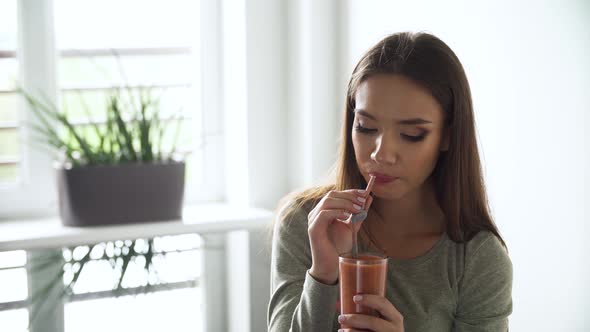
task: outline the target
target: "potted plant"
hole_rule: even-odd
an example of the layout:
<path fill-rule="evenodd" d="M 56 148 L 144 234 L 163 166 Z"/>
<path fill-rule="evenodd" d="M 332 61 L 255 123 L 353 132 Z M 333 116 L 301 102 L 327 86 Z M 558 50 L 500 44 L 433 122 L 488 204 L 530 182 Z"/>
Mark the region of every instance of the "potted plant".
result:
<path fill-rule="evenodd" d="M 155 97 L 152 88 L 142 88 L 136 91 L 126 87 L 112 90 L 107 96 L 104 118 L 100 124 L 93 121 L 81 125 L 74 122 L 65 111 L 57 108 L 45 98 L 36 98 L 24 90 L 19 90 L 38 119 L 31 127 L 38 134 L 41 142 L 49 146 L 57 155 L 56 170 L 60 217 L 65 226 L 86 226 L 172 220 L 181 219 L 184 189 L 185 162 L 175 156 L 180 120 L 176 115 L 163 120 L 160 114 L 159 97 Z M 176 120 L 176 137 L 169 147 L 164 146 L 164 134 Z M 91 113 L 86 109 L 89 118 Z"/>

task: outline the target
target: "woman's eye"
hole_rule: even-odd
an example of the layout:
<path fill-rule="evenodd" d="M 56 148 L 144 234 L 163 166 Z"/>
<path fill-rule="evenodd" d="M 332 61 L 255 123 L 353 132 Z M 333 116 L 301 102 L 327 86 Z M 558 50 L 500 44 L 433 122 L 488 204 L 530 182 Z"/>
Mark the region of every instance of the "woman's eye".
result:
<path fill-rule="evenodd" d="M 361 133 L 373 133 L 377 132 L 377 129 L 368 128 L 364 127 L 359 124 L 358 123 L 355 127 L 356 130 Z"/>
<path fill-rule="evenodd" d="M 402 138 L 411 142 L 417 142 L 422 141 L 425 137 L 427 135 L 423 134 L 415 136 L 403 134 L 401 134 Z"/>
<path fill-rule="evenodd" d="M 406 140 L 410 142 L 419 142 L 423 140 L 426 136 L 426 133 L 423 133 L 419 135 L 414 135 L 400 134 L 401 137 Z M 373 128 L 369 128 L 365 127 L 360 124 L 356 124 L 355 126 L 355 130 L 361 133 L 368 134 L 373 134 L 377 132 L 378 130 Z"/>

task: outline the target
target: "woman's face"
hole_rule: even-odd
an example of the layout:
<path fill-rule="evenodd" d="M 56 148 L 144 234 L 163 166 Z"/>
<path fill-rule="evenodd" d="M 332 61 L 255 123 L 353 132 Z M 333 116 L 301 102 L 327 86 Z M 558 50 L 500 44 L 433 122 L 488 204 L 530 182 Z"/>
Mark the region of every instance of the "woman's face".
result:
<path fill-rule="evenodd" d="M 380 74 L 372 76 L 363 81 L 358 88 L 355 95 L 355 105 L 352 138 L 357 165 L 367 181 L 372 173 L 377 176 L 373 191 L 374 195 L 383 199 L 399 199 L 407 193 L 419 189 L 432 172 L 436 164 L 440 151 L 447 148 L 447 141 L 443 142 L 444 116 L 442 109 L 434 97 L 425 89 L 411 80 L 399 75 Z"/>

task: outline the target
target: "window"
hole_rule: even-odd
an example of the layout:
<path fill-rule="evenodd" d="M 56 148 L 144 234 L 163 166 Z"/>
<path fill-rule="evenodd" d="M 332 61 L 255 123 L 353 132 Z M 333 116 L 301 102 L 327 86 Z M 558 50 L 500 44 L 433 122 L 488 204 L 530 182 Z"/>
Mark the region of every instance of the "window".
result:
<path fill-rule="evenodd" d="M 19 157 L 20 151 L 18 121 L 15 88 L 15 84 L 17 80 L 17 63 L 16 58 L 17 36 L 17 13 L 16 0 L 0 1 L 0 185 L 17 182 L 19 170 Z"/>
<path fill-rule="evenodd" d="M 201 93 L 203 82 L 211 81 L 203 75 L 220 76 L 219 70 L 208 68 L 204 74 L 200 67 L 203 55 L 209 58 L 217 56 L 220 50 L 200 46 L 201 15 L 198 1 L 182 0 L 127 1 L 57 0 L 40 4 L 24 1 L 2 1 L 0 12 L 0 194 L 6 199 L 0 200 L 0 215 L 10 217 L 19 215 L 57 213 L 57 201 L 52 156 L 36 141 L 26 124 L 34 120 L 27 107 L 14 92 L 17 84 L 31 91 L 44 90 L 56 104 L 68 110 L 82 130 L 90 129 L 90 124 L 103 122 L 105 96 L 115 88 L 130 87 L 133 92 L 150 86 L 155 95 L 161 96 L 161 118 L 172 123 L 164 134 L 164 142 L 176 142 L 177 152 L 186 157 L 187 165 L 185 203 L 223 200 L 223 182 L 214 180 L 221 178 L 222 154 L 221 109 L 209 109 L 203 113 L 204 105 L 220 105 L 217 101 L 211 102 L 204 99 L 220 99 L 220 88 L 207 86 L 205 95 Z"/>
<path fill-rule="evenodd" d="M 178 152 L 187 156 L 187 184 L 188 189 L 203 186 L 202 164 L 204 159 L 201 151 L 197 148 L 203 139 L 199 114 L 200 110 L 197 102 L 199 69 L 198 18 L 199 13 L 195 1 L 181 0 L 166 1 L 112 0 L 101 1 L 85 0 L 55 0 L 55 29 L 56 45 L 60 55 L 57 62 L 61 104 L 83 129 L 92 132 L 91 123 L 103 123 L 107 96 L 114 88 L 127 87 L 133 91 L 132 95 L 139 95 L 141 88 L 151 88 L 153 94 L 161 97 L 161 119 L 180 118 L 180 123 L 170 123 L 162 139 L 170 146 L 176 142 Z"/>
<path fill-rule="evenodd" d="M 200 92 L 204 82 L 213 81 L 205 75 L 220 76 L 219 69 L 209 66 L 204 74 L 200 67 L 203 55 L 208 59 L 219 58 L 218 48 L 200 46 L 201 21 L 200 2 L 189 0 L 118 1 L 62 0 L 47 1 L 3 0 L 0 4 L 0 219 L 57 212 L 56 191 L 52 167 L 53 158 L 33 144 L 26 124 L 31 118 L 31 114 L 15 92 L 17 87 L 40 89 L 47 92 L 57 105 L 65 105 L 81 129 L 92 122 L 100 124 L 102 107 L 107 93 L 117 87 L 128 86 L 134 89 L 153 86 L 162 93 L 162 119 L 166 118 L 180 110 L 181 122 L 180 152 L 188 153 L 185 202 L 220 201 L 223 197 L 223 182 L 218 180 L 222 171 L 222 154 L 221 109 L 209 109 L 203 113 L 203 104 L 220 105 L 220 87 L 208 85 L 205 93 Z M 152 240 L 160 245 L 154 262 L 159 276 L 154 284 L 151 276 L 132 266 L 123 286 L 129 293 L 119 298 L 111 286 L 117 271 L 107 260 L 96 259 L 87 265 L 64 308 L 65 331 L 90 331 L 89 326 L 98 330 L 144 330 L 160 321 L 174 320 L 180 326 L 197 326 L 203 312 L 199 284 L 200 273 L 199 240 L 197 235 L 157 238 Z M 0 253 L 0 280 L 10 281 L 0 286 L 0 319 L 3 330 L 26 331 L 29 318 L 29 281 L 35 273 L 28 270 L 27 253 L 20 252 Z M 73 253 L 86 247 L 64 249 L 64 278 L 75 264 Z M 219 24 L 216 12 L 208 17 L 208 24 Z M 113 321 L 100 319 L 98 312 L 113 316 Z M 123 318 L 134 314 L 143 318 L 140 322 Z M 107 247 L 130 240 L 95 245 Z M 146 281 L 153 288 L 143 295 Z M 88 106 L 89 114 L 83 111 L 82 104 Z M 141 256 L 133 261 L 141 264 Z"/>
<path fill-rule="evenodd" d="M 143 330 L 147 331 L 168 329 L 181 330 L 189 326 L 197 332 L 201 326 L 203 308 L 200 284 L 201 277 L 200 252 L 202 248 L 202 238 L 195 234 L 158 237 L 151 239 L 123 240 L 57 250 L 53 253 L 37 255 L 33 252 L 33 259 L 27 261 L 27 254 L 23 251 L 0 252 L 0 320 L 4 331 L 27 331 L 29 319 L 29 303 L 35 302 L 47 307 L 41 291 L 29 297 L 27 272 L 46 276 L 37 287 L 44 290 L 48 285 L 71 285 L 63 296 L 64 304 L 64 323 L 65 331 Z M 36 327 L 44 322 L 34 321 Z M 126 265 L 124 275 L 122 265 Z M 52 264 L 57 264 L 56 270 Z"/>
<path fill-rule="evenodd" d="M 3 280 L 0 284 L 0 322 L 2 322 L 3 329 L 16 332 L 27 331 L 28 319 L 29 319 L 26 301 L 28 297 L 27 272 L 25 268 L 26 260 L 26 253 L 23 251 L 10 251 L 8 252 L 0 252 L 0 280 Z"/>
<path fill-rule="evenodd" d="M 72 294 L 64 307 L 65 332 L 86 331 L 105 331 L 142 330 L 146 331 L 191 329 L 197 331 L 203 318 L 199 282 L 201 275 L 199 253 L 201 239 L 198 235 L 189 234 L 183 235 L 102 243 L 92 246 L 82 246 L 63 250 L 64 262 L 64 280 L 67 284 L 74 278 L 75 272 L 79 272 L 79 277 L 74 285 Z M 121 269 L 125 256 L 130 257 L 125 275 L 121 276 Z M 81 271 L 79 263 L 88 254 L 89 261 Z M 144 269 L 148 259 L 151 260 L 150 269 Z M 136 254 L 128 254 L 129 250 L 134 250 Z M 121 279 L 121 287 L 117 288 L 119 279 Z M 133 317 L 143 317 L 138 320 Z M 148 258 L 148 245 L 150 249 Z"/>

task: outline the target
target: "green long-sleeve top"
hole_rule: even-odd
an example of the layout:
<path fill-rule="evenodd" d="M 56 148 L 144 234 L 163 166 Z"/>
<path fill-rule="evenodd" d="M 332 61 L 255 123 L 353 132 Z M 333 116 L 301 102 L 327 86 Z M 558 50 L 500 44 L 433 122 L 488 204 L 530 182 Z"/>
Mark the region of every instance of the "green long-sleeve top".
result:
<path fill-rule="evenodd" d="M 405 332 L 450 331 L 461 332 L 508 331 L 508 317 L 512 312 L 512 264 L 506 251 L 496 236 L 486 231 L 481 231 L 467 243 L 455 243 L 445 233 L 427 253 L 414 259 L 400 260 L 389 258 L 387 277 L 386 297 L 403 315 Z M 283 210 L 278 213 L 273 232 L 271 271 L 271 298 L 268 310 L 268 321 L 269 331 L 337 331 L 339 285 L 327 285 L 317 281 L 308 273 L 312 263 L 312 258 L 307 230 L 308 223 L 307 216 L 309 212 L 305 207 L 286 215 Z"/>

